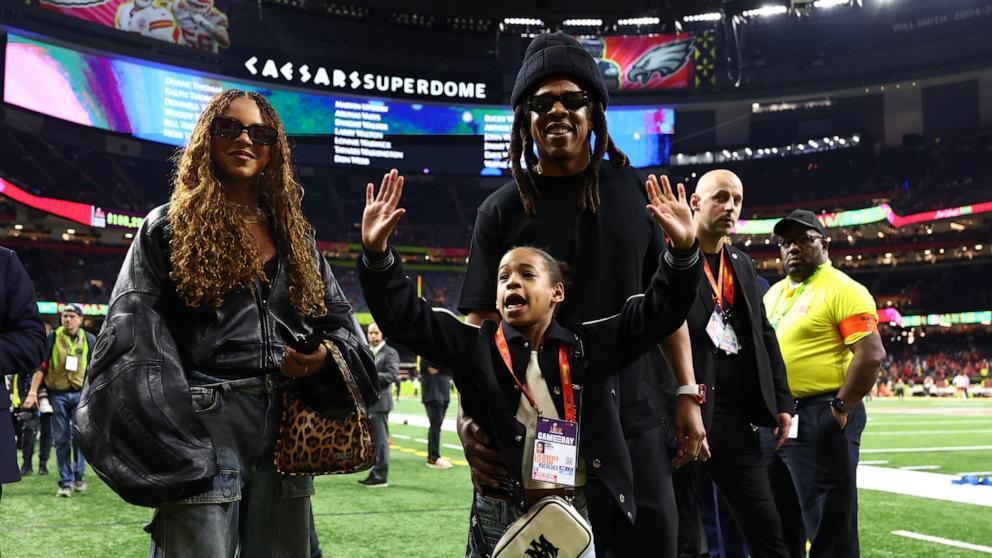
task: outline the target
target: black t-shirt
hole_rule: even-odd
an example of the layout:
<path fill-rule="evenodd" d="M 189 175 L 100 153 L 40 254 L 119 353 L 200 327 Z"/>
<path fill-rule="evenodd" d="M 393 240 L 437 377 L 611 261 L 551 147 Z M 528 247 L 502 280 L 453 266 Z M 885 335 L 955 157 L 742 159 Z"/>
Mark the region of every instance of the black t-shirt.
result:
<path fill-rule="evenodd" d="M 643 293 L 656 270 L 663 247 L 661 230 L 645 208 L 647 202 L 644 177 L 632 167 L 615 169 L 605 160 L 600 169 L 600 204 L 597 213 L 579 212 L 577 204 L 582 174 L 565 177 L 538 177 L 537 186 L 541 195 L 535 199 L 536 216 L 526 216 L 514 181 L 510 181 L 487 198 L 478 209 L 467 270 L 458 306 L 463 313 L 475 310 L 495 311 L 497 270 L 500 259 L 510 248 L 527 245 L 543 249 L 570 267 L 564 303 L 558 308 L 557 319 L 565 326 L 615 315 L 630 296 Z M 621 415 L 625 432 L 629 436 L 656 424 L 665 408 L 664 393 L 673 390 L 674 381 L 657 351 L 652 351 L 646 359 L 642 359 L 621 373 Z"/>
<path fill-rule="evenodd" d="M 730 270 L 734 277 L 734 306 L 725 306 L 726 313 L 738 339 L 740 350 L 737 354 L 727 354 L 722 351 L 716 351 L 715 364 L 715 385 L 716 391 L 714 412 L 727 418 L 741 416 L 741 399 L 753 380 L 753 343 L 748 316 L 744 302 L 744 296 L 738 279 L 731 265 Z M 713 254 L 703 253 L 715 280 L 719 282 L 720 264 L 720 253 Z M 729 256 L 726 261 L 730 267 Z M 706 276 L 702 279 L 708 283 Z"/>
<path fill-rule="evenodd" d="M 558 309 L 557 320 L 566 326 L 616 314 L 630 296 L 642 293 L 656 270 L 662 247 L 661 231 L 644 207 L 647 202 L 643 177 L 633 168 L 614 169 L 604 160 L 600 172 L 600 206 L 595 214 L 578 212 L 577 201 L 582 179 L 582 174 L 565 177 L 538 177 L 537 186 L 541 194 L 535 201 L 536 216 L 525 215 L 515 183 L 509 182 L 487 198 L 478 210 L 467 269 L 458 306 L 463 313 L 473 310 L 495 310 L 497 268 L 501 258 L 510 248 L 527 245 L 543 249 L 570 267 L 564 303 Z"/>

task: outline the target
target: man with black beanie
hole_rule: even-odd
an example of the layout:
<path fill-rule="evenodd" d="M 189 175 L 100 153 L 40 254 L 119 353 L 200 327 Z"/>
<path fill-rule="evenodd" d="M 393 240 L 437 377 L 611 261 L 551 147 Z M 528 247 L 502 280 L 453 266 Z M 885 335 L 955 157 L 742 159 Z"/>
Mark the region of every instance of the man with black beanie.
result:
<path fill-rule="evenodd" d="M 574 38 L 559 32 L 538 35 L 527 49 L 511 97 L 514 114 L 509 153 L 513 179 L 490 196 L 478 209 L 468 267 L 458 307 L 472 324 L 495 316 L 496 277 L 499 258 L 511 247 L 525 245 L 540 247 L 569 266 L 568 297 L 555 316 L 565 326 L 614 315 L 629 297 L 643 292 L 654 272 L 665 245 L 660 229 L 646 212 L 645 181 L 610 138 L 604 113 L 610 97 L 593 58 Z M 684 326 L 664 343 L 663 352 L 676 374 L 667 373 L 661 352 L 652 352 L 621 372 L 618 391 L 611 394 L 619 406 L 629 456 L 607 456 L 584 464 L 588 474 L 585 492 L 598 556 L 675 556 L 676 514 L 671 481 L 672 468 L 666 449 L 666 417 L 674 407 L 676 466 L 708 455 L 698 403 L 690 393 L 695 387 L 688 334 Z M 459 415 L 459 434 L 472 470 L 476 490 L 474 510 L 477 516 L 505 506 L 505 471 L 492 439 L 470 417 Z M 598 471 L 632 465 L 635 494 L 611 494 L 599 479 Z M 479 555 L 470 532 L 469 556 Z M 684 397 L 674 398 L 676 378 Z"/>

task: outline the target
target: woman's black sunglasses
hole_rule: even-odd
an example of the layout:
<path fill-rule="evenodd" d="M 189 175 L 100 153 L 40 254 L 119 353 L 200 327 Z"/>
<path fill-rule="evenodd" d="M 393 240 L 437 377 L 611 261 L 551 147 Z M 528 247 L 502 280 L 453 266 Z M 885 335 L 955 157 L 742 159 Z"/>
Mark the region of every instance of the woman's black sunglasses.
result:
<path fill-rule="evenodd" d="M 561 95 L 536 95 L 528 97 L 526 103 L 529 110 L 538 113 L 547 113 L 552 109 L 556 102 L 561 102 L 564 107 L 572 112 L 590 104 L 591 100 L 591 96 L 586 91 L 578 91 L 565 93 Z"/>
<path fill-rule="evenodd" d="M 213 119 L 211 126 L 211 130 L 212 134 L 229 139 L 234 139 L 241 135 L 242 131 L 247 131 L 249 138 L 255 143 L 266 146 L 270 146 L 275 144 L 278 137 L 278 133 L 276 129 L 265 125 L 257 124 L 246 126 L 237 119 L 230 117 L 218 116 Z"/>

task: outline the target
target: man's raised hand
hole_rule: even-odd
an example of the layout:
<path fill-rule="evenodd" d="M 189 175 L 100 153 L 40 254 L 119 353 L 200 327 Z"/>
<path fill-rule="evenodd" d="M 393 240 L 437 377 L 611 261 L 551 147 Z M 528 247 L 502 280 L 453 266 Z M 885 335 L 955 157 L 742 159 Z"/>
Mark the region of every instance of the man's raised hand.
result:
<path fill-rule="evenodd" d="M 366 203 L 362 218 L 362 241 L 364 246 L 373 252 L 384 253 L 388 248 L 388 240 L 396 225 L 405 212 L 404 208 L 397 208 L 402 195 L 404 179 L 395 168 L 388 173 L 384 175 L 378 194 L 376 196 L 373 182 L 368 183 L 366 190 Z"/>
<path fill-rule="evenodd" d="M 673 246 L 678 249 L 686 249 L 691 248 L 695 241 L 695 226 L 693 222 L 692 212 L 687 201 L 684 184 L 677 184 L 678 197 L 673 193 L 667 176 L 662 175 L 660 181 L 652 174 L 647 179 L 646 186 L 649 203 L 646 207 L 665 232 L 672 240 Z"/>

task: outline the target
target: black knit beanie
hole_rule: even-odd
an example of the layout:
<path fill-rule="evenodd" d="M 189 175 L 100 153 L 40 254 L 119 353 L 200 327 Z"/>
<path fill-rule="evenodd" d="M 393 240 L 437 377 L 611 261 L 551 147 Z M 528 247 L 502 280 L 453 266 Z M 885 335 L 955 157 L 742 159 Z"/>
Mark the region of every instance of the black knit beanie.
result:
<path fill-rule="evenodd" d="M 600 101 L 605 108 L 609 100 L 609 96 L 597 64 L 591 54 L 583 48 L 577 40 L 562 31 L 551 33 L 543 33 L 534 38 L 526 50 L 521 68 L 518 72 L 511 96 L 511 106 L 515 109 L 538 84 L 549 77 L 556 76 L 568 77 L 587 90 L 596 100 Z"/>

